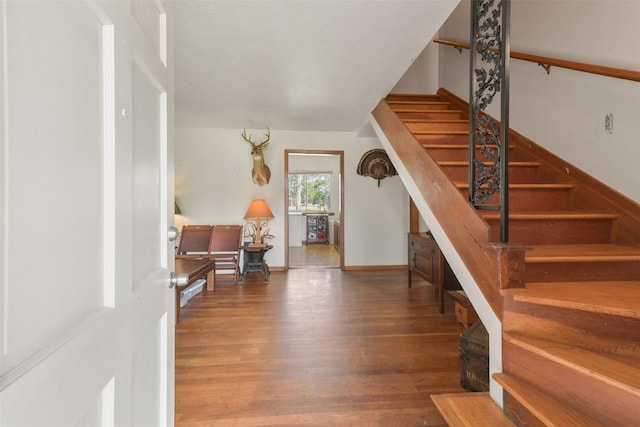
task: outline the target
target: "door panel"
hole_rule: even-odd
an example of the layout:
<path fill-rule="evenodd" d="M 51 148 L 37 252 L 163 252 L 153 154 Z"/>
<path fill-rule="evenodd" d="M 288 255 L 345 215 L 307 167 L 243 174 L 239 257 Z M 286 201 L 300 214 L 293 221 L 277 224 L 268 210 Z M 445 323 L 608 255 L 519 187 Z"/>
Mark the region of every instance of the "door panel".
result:
<path fill-rule="evenodd" d="M 133 68 L 133 112 L 132 116 L 133 128 L 133 247 L 134 288 L 138 286 L 143 281 L 145 277 L 164 266 L 166 257 L 161 253 L 161 240 L 166 240 L 166 235 L 162 239 L 158 232 L 161 226 L 160 205 L 162 201 L 161 190 L 161 175 L 160 164 L 162 155 L 161 148 L 161 131 L 160 126 L 163 121 L 161 115 L 161 95 L 135 62 Z"/>
<path fill-rule="evenodd" d="M 5 272 L 6 298 L 3 302 L 4 332 L 2 373 L 14 368 L 22 361 L 52 341 L 52 337 L 62 337 L 73 326 L 83 322 L 103 306 L 103 263 L 102 244 L 103 224 L 101 215 L 87 214 L 99 212 L 103 192 L 101 175 L 103 142 L 102 134 L 103 80 L 101 76 L 103 47 L 102 38 L 103 26 L 92 12 L 73 3 L 61 9 L 49 4 L 40 5 L 30 4 L 19 7 L 13 2 L 8 2 L 7 37 L 13 48 L 6 51 L 9 67 L 7 79 L 8 118 L 7 163 L 6 177 L 9 190 L 5 195 L 9 227 L 4 239 L 7 261 Z M 54 286 L 30 286 L 35 283 L 47 283 L 51 277 L 60 278 Z M 30 70 L 48 70 L 36 79 L 29 78 Z M 74 77 L 76 67 L 87 70 L 80 79 Z M 31 46 L 31 53 L 24 52 L 19 46 Z M 65 98 L 68 102 L 61 104 L 59 100 Z M 77 236 L 68 240 L 69 233 Z M 29 98 L 36 102 L 23 102 Z M 67 260 L 74 260 L 72 267 Z"/>
<path fill-rule="evenodd" d="M 132 424 L 135 426 L 150 426 L 161 425 L 160 420 L 160 412 L 156 409 L 160 407 L 160 393 L 148 393 L 149 388 L 160 390 L 164 385 L 160 383 L 161 378 L 158 374 L 161 370 L 159 354 L 161 350 L 160 346 L 161 344 L 160 333 L 162 329 L 160 324 L 156 323 L 153 328 L 149 328 L 150 334 L 141 343 L 133 354 L 132 361 L 133 372 L 132 383 L 133 408 Z"/>
<path fill-rule="evenodd" d="M 165 12 L 159 3 L 151 2 L 157 18 L 155 47 L 132 14 L 136 5 L 124 1 L 102 2 L 52 1 L 32 2 L 0 0 L 0 19 L 7 27 L 0 35 L 1 158 L 0 239 L 0 426 L 172 426 L 172 350 L 174 327 L 173 299 L 176 293 L 167 288 L 173 256 L 166 239 L 170 210 L 170 117 L 171 71 L 159 48 L 161 39 L 167 41 Z"/>
<path fill-rule="evenodd" d="M 132 15 L 145 35 L 154 50 L 164 65 L 166 66 L 167 49 L 166 36 L 166 15 L 158 3 L 150 1 L 131 2 L 131 11 Z"/>

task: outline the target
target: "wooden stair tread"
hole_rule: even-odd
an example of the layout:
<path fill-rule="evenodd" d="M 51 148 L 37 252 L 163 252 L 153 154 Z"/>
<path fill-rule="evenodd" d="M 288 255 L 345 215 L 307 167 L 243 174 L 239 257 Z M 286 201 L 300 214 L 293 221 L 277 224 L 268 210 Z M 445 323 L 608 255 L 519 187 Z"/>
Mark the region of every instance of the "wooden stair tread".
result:
<path fill-rule="evenodd" d="M 572 262 L 617 261 L 640 261 L 640 247 L 605 243 L 599 244 L 578 244 L 544 245 L 533 245 L 525 252 L 525 261 L 528 263 L 551 262 Z"/>
<path fill-rule="evenodd" d="M 441 105 L 441 103 L 427 103 L 427 107 L 423 108 L 419 108 L 423 103 L 411 103 L 413 104 L 411 108 L 407 107 L 400 107 L 392 105 L 392 110 L 397 113 L 437 113 L 456 114 L 454 113 L 462 114 L 462 111 L 457 109 L 445 109 L 447 108 L 440 109 L 436 109 L 430 108 L 434 105 Z M 408 104 L 410 103 L 406 102 L 399 102 L 397 103 Z"/>
<path fill-rule="evenodd" d="M 512 161 L 508 163 L 510 167 L 516 166 L 517 167 L 537 167 L 541 165 L 541 162 L 529 161 Z M 468 167 L 470 161 L 437 161 L 437 164 L 442 167 L 443 166 L 451 166 L 464 167 Z M 493 166 L 495 162 L 485 162 L 485 165 L 489 165 Z"/>
<path fill-rule="evenodd" d="M 417 99 L 432 98 L 440 100 L 444 100 L 439 94 L 435 93 L 412 92 L 393 92 L 388 94 L 385 98 L 386 100 L 409 99 Z"/>
<path fill-rule="evenodd" d="M 517 212 L 509 214 L 509 219 L 512 220 L 526 221 L 555 220 L 614 220 L 618 218 L 618 214 L 613 214 L 602 212 L 561 211 L 542 211 L 540 212 Z M 486 220 L 494 220 L 500 218 L 500 213 L 496 211 L 483 210 L 479 210 L 479 215 L 483 217 Z"/>
<path fill-rule="evenodd" d="M 412 95 L 414 96 L 402 97 L 393 97 L 395 98 L 390 100 L 388 96 L 385 100 L 388 105 L 400 104 L 441 104 L 450 105 L 449 101 L 444 101 L 438 98 L 437 95 Z M 418 98 L 422 97 L 422 99 L 418 99 Z M 415 97 L 416 99 L 410 99 Z"/>
<path fill-rule="evenodd" d="M 513 184 L 509 184 L 509 189 L 512 190 L 526 189 L 545 190 L 569 190 L 575 187 L 570 183 L 529 183 L 515 184 L 511 183 Z M 465 190 L 469 188 L 469 183 L 456 182 L 455 184 L 457 188 L 461 190 Z"/>
<path fill-rule="evenodd" d="M 450 110 L 450 104 L 446 102 L 431 100 L 433 101 L 421 101 L 401 100 L 396 101 L 386 101 L 389 106 L 394 113 L 401 112 L 408 112 L 407 109 L 411 112 L 424 111 L 446 110 Z"/>
<path fill-rule="evenodd" d="M 438 124 L 443 123 L 448 124 L 452 123 L 457 124 L 467 124 L 470 122 L 465 119 L 423 119 L 414 118 L 410 119 L 403 119 L 402 122 L 406 124 L 407 123 L 417 123 L 434 124 Z M 452 111 L 451 109 L 446 111 Z"/>
<path fill-rule="evenodd" d="M 640 281 L 613 281 L 609 282 L 561 282 L 527 283 L 525 288 L 503 290 L 503 295 L 512 298 L 517 301 L 556 307 L 566 308 L 596 313 L 614 315 L 640 319 Z"/>
<path fill-rule="evenodd" d="M 468 135 L 470 131 L 466 130 L 414 130 L 413 129 L 412 134 L 417 135 Z"/>
<path fill-rule="evenodd" d="M 454 427 L 474 427 L 478 426 L 507 427 L 513 427 L 514 425 L 491 398 L 488 393 L 482 392 L 477 393 L 458 393 L 435 395 L 431 395 L 432 400 L 449 426 Z"/>
<path fill-rule="evenodd" d="M 510 375 L 503 373 L 498 374 L 494 374 L 493 378 L 510 394 L 542 422 L 545 426 L 570 427 L 600 427 L 605 425 L 559 402 L 554 398 L 526 383 Z"/>
<path fill-rule="evenodd" d="M 503 340 L 511 343 L 532 353 L 553 361 L 558 364 L 572 369 L 584 375 L 598 380 L 618 389 L 634 395 L 640 399 L 640 368 L 631 365 L 610 357 L 605 354 L 599 353 L 570 344 L 561 343 L 528 335 L 518 331 L 510 331 L 503 334 Z"/>
<path fill-rule="evenodd" d="M 446 149 L 455 150 L 469 150 L 469 145 L 465 142 L 464 144 L 456 143 L 442 143 L 422 142 L 421 145 L 425 150 Z M 451 132 L 438 132 L 440 133 L 429 132 L 433 135 L 445 135 L 453 133 Z M 468 135 L 468 132 L 458 132 L 457 135 Z M 510 149 L 516 148 L 514 144 L 510 144 Z M 476 145 L 476 149 L 480 149 L 480 146 Z"/>
<path fill-rule="evenodd" d="M 443 100 L 436 95 L 404 95 L 398 94 L 391 97 L 389 96 L 385 99 L 386 103 L 392 106 L 395 104 L 430 104 L 451 105 L 451 103 L 447 101 Z"/>

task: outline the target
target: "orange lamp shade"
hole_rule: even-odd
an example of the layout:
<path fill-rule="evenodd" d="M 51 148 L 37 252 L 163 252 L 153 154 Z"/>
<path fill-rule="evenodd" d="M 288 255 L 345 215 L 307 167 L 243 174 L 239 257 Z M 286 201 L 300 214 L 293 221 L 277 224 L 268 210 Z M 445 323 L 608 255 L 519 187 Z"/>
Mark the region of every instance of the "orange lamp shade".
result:
<path fill-rule="evenodd" d="M 243 219 L 275 218 L 274 216 L 265 200 L 261 199 L 256 199 L 252 201 L 252 202 Z"/>

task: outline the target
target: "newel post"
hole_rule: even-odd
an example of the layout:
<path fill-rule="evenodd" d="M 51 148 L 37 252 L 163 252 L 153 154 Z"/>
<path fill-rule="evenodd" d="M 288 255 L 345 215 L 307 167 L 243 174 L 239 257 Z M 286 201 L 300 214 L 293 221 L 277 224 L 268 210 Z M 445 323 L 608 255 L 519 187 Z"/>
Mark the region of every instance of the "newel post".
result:
<path fill-rule="evenodd" d="M 489 253 L 493 253 L 495 257 L 498 275 L 498 283 L 499 289 L 518 288 L 523 288 L 525 285 L 525 251 L 528 247 L 520 246 L 516 246 L 494 242 L 488 244 Z"/>

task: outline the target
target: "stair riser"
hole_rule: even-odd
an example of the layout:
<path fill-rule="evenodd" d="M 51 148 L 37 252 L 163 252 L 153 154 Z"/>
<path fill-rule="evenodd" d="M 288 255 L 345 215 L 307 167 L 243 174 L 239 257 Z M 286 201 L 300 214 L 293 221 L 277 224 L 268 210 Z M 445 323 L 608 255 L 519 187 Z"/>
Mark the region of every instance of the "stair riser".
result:
<path fill-rule="evenodd" d="M 469 153 L 468 149 L 450 149 L 438 147 L 439 148 L 427 148 L 425 149 L 431 158 L 435 161 L 469 161 Z"/>
<path fill-rule="evenodd" d="M 504 332 L 518 331 L 541 338 L 574 345 L 616 358 L 640 369 L 640 320 L 621 316 L 525 302 L 517 301 L 507 297 L 504 302 L 504 310 L 503 318 Z"/>
<path fill-rule="evenodd" d="M 597 377 L 580 372 L 570 366 L 564 366 L 539 354 L 535 354 L 527 349 L 518 346 L 507 340 L 503 340 L 503 371 L 527 382 L 540 389 L 559 400 L 608 425 L 637 425 L 639 413 L 637 403 L 640 396 L 622 387 L 613 385 Z"/>
<path fill-rule="evenodd" d="M 395 112 L 401 120 L 460 120 L 461 116 L 460 112 L 456 110 L 443 111 L 437 110 L 430 111 L 400 112 Z"/>
<path fill-rule="evenodd" d="M 430 141 L 423 141 L 423 146 L 427 153 L 436 161 L 469 161 L 468 136 L 462 135 L 450 135 L 445 137 L 441 136 L 436 137 L 432 135 L 428 136 L 434 140 Z M 452 148 L 442 147 L 444 145 L 452 145 Z M 432 146 L 435 144 L 440 144 L 441 146 L 436 147 Z M 512 157 L 511 161 L 518 161 Z M 442 140 L 438 140 L 438 138 L 446 138 Z M 421 136 L 426 138 L 426 134 Z M 455 142 L 457 138 L 459 141 Z"/>
<path fill-rule="evenodd" d="M 505 413 L 517 427 L 551 427 L 536 418 L 530 411 L 522 405 L 512 396 L 506 391 L 503 392 L 503 408 Z M 565 426 L 557 426 L 560 427 L 567 427 Z"/>
<path fill-rule="evenodd" d="M 445 103 L 434 101 L 430 102 L 419 103 L 401 102 L 395 102 L 389 105 L 395 111 L 412 111 L 419 112 L 427 110 L 437 111 L 453 109 L 448 103 Z"/>
<path fill-rule="evenodd" d="M 537 182 L 537 172 L 538 170 L 536 166 L 516 166 L 518 167 L 510 166 L 509 173 L 510 182 L 515 184 Z M 453 166 L 440 166 L 453 182 L 467 182 L 469 175 L 469 169 L 467 165 L 457 165 Z"/>
<path fill-rule="evenodd" d="M 436 144 L 445 144 L 455 146 L 454 149 L 459 150 L 463 150 L 467 153 L 463 160 L 468 160 L 469 158 L 468 153 L 469 135 L 464 133 L 454 134 L 440 134 L 436 133 L 434 134 L 422 134 L 414 135 L 417 140 L 423 145 Z"/>
<path fill-rule="evenodd" d="M 564 211 L 568 210 L 569 202 L 569 189 L 526 189 L 514 188 L 509 190 L 509 204 L 511 212 L 529 212 L 552 211 Z M 494 204 L 496 205 L 500 203 L 500 194 L 495 192 L 486 204 L 490 205 Z M 461 190 L 465 198 L 469 199 L 469 194 L 468 189 Z"/>
<path fill-rule="evenodd" d="M 528 245 L 545 244 L 585 244 L 606 243 L 610 242 L 611 228 L 611 221 L 595 220 L 524 220 L 510 219 L 509 232 L 509 243 L 514 244 Z M 499 219 L 489 219 L 488 223 L 491 227 L 491 238 L 495 241 L 499 241 L 500 237 Z"/>
<path fill-rule="evenodd" d="M 469 131 L 469 126 L 468 122 L 464 121 L 454 121 L 450 122 L 442 121 L 444 122 L 435 121 L 433 122 L 404 122 L 406 127 L 412 132 L 429 131 Z"/>
<path fill-rule="evenodd" d="M 594 261 L 586 262 L 527 262 L 525 257 L 526 282 L 546 282 L 569 281 L 586 281 L 590 282 L 616 280 L 614 281 L 637 280 L 640 276 L 640 262 L 632 261 L 598 262 Z"/>
<path fill-rule="evenodd" d="M 493 376 L 498 383 L 503 386 L 504 406 L 504 412 L 516 426 L 528 427 L 535 426 L 556 427 L 607 427 L 601 422 L 559 401 L 553 397 L 525 382 L 503 372 Z"/>
<path fill-rule="evenodd" d="M 405 102 L 414 104 L 417 103 L 437 103 L 447 105 L 451 105 L 449 102 L 445 101 L 437 95 L 433 94 L 389 94 L 385 99 L 392 107 L 397 104 Z"/>

